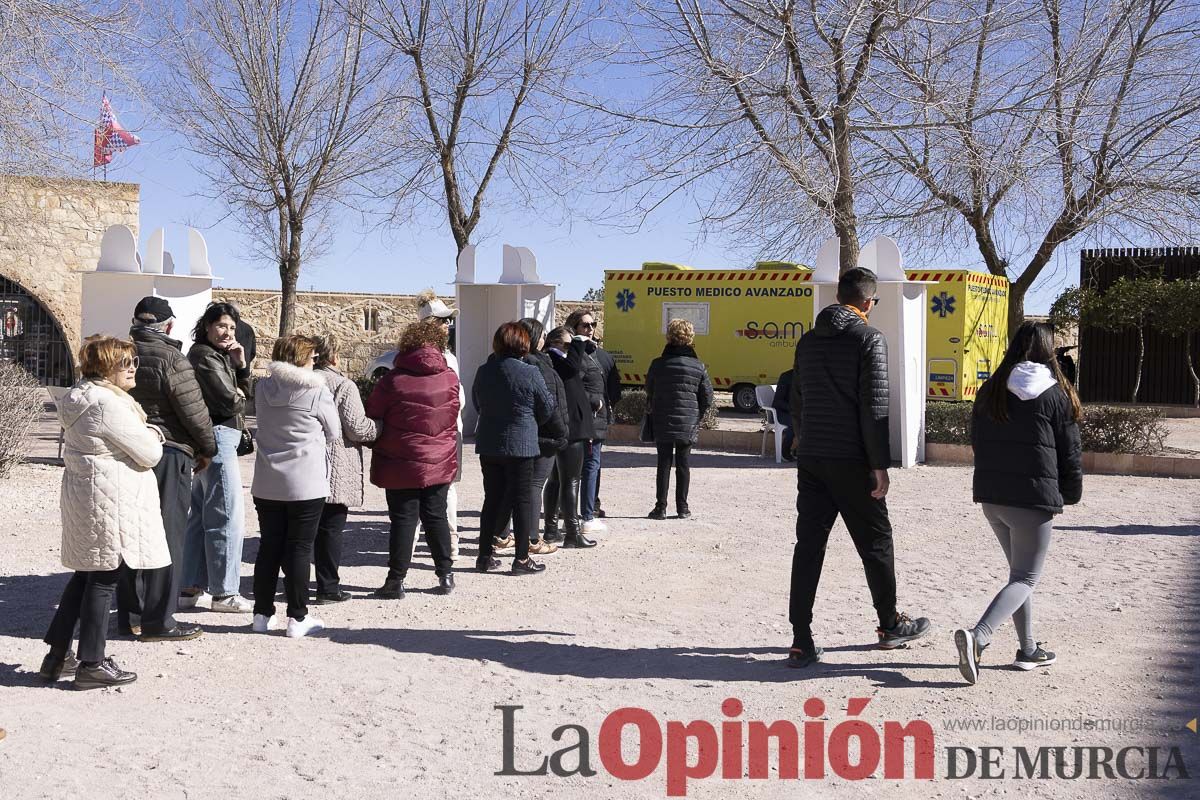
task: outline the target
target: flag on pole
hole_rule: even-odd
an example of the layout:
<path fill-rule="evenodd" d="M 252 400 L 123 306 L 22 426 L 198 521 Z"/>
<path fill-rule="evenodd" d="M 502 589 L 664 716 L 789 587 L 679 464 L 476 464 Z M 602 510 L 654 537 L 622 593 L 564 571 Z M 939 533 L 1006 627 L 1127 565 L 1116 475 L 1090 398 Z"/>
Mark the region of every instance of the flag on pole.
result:
<path fill-rule="evenodd" d="M 101 116 L 94 135 L 94 166 L 107 166 L 112 160 L 115 153 L 139 144 L 140 140 L 137 136 L 125 130 L 115 116 L 106 93 L 102 98 Z"/>

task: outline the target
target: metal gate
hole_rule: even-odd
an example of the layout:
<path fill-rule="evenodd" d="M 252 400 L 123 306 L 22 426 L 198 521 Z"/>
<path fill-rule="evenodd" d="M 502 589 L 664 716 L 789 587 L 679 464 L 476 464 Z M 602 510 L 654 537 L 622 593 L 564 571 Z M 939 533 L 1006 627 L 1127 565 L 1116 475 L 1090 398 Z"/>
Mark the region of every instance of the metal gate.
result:
<path fill-rule="evenodd" d="M 71 386 L 74 382 L 74 372 L 70 349 L 58 323 L 51 313 L 18 284 L 0 276 L 0 362 L 15 363 L 25 368 L 45 386 Z"/>

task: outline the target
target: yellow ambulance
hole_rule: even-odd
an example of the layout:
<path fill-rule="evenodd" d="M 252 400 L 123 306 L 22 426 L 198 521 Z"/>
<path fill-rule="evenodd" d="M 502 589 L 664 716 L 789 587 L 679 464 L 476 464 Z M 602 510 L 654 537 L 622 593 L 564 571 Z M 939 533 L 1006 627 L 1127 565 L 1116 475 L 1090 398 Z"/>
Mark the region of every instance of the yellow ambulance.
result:
<path fill-rule="evenodd" d="M 974 400 L 978 390 L 999 364 L 1007 346 L 1007 316 L 1009 283 L 1006 277 L 965 270 L 923 270 L 905 270 L 909 280 L 933 282 L 927 293 L 927 397 L 931 400 Z"/>
<path fill-rule="evenodd" d="M 610 270 L 605 272 L 605 348 L 614 355 L 624 385 L 643 386 L 650 362 L 661 353 L 667 324 L 672 317 L 692 320 L 697 332 L 696 351 L 708 367 L 715 389 L 733 392 L 734 407 L 744 411 L 756 410 L 755 385 L 775 383 L 780 373 L 791 368 L 796 340 L 810 329 L 818 310 L 813 308 L 812 272 L 808 268 L 785 262 L 761 262 L 753 269 L 703 270 L 667 263 L 647 262 L 641 270 Z M 1007 344 L 1007 278 L 963 270 L 907 270 L 908 279 L 930 282 L 927 303 L 927 397 L 940 400 L 973 400 L 983 382 L 1000 362 Z"/>
<path fill-rule="evenodd" d="M 753 269 L 695 269 L 679 265 L 649 262 L 640 270 L 610 270 L 605 272 L 605 347 L 614 357 L 624 385 L 643 386 L 650 362 L 662 353 L 667 322 L 676 317 L 690 320 L 696 328 L 695 350 L 706 364 L 715 389 L 732 392 L 735 407 L 746 412 L 756 410 L 755 385 L 776 383 L 778 376 L 792 366 L 795 343 L 810 328 L 814 319 L 812 273 L 808 268 L 784 262 L 762 262 Z"/>

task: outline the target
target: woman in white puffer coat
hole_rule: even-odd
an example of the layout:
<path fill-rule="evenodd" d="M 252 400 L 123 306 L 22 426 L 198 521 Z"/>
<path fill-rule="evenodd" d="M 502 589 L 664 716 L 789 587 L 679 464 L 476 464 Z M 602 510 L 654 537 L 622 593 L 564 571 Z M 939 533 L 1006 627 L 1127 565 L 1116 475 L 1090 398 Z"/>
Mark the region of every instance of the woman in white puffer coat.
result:
<path fill-rule="evenodd" d="M 126 392 L 133 387 L 138 358 L 131 342 L 107 337 L 94 337 L 86 341 L 78 356 L 82 378 L 58 404 L 58 414 L 64 430 L 64 471 L 61 493 L 62 533 L 62 564 L 75 571 L 62 595 L 57 611 L 44 640 L 51 648 L 42 665 L 41 675 L 50 681 L 75 671 L 75 689 L 103 688 L 133 682 L 137 675 L 121 670 L 111 658 L 105 658 L 106 633 L 113 594 L 121 572 L 126 569 L 158 569 L 171 563 L 161 515 L 157 483 L 152 469 L 162 457 L 163 436 L 157 428 L 148 424 L 140 405 Z M 78 661 L 69 653 L 76 621 L 80 624 Z"/>

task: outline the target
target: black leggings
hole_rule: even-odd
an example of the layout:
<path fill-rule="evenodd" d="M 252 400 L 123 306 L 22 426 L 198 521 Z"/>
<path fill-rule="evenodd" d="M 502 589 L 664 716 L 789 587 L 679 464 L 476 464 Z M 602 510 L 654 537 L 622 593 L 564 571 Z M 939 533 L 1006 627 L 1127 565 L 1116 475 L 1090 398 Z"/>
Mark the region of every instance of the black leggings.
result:
<path fill-rule="evenodd" d="M 690 483 L 690 471 L 689 456 L 692 445 L 688 443 L 657 443 L 657 465 L 656 502 L 658 506 L 665 509 L 667 505 L 667 498 L 670 486 L 670 474 L 673 461 L 677 472 L 676 499 L 677 512 L 688 510 L 688 495 Z"/>
<path fill-rule="evenodd" d="M 538 457 L 504 457 L 480 456 L 480 463 L 483 477 L 484 497 L 481 514 L 478 563 L 492 559 L 494 538 L 501 535 L 508 520 L 512 520 L 515 536 L 516 558 L 519 562 L 527 559 L 532 529 L 536 518 L 535 505 L 535 468 Z"/>
<path fill-rule="evenodd" d="M 254 501 L 259 519 L 260 539 L 253 574 L 254 600 L 254 613 L 270 617 L 274 615 L 274 603 L 279 575 L 282 569 L 288 617 L 299 622 L 306 618 L 309 595 L 309 578 L 315 540 L 325 500 L 321 498 L 298 501 L 278 501 L 255 497 Z"/>
<path fill-rule="evenodd" d="M 570 536 L 579 533 L 580 525 L 580 492 L 583 466 L 588 444 L 587 440 L 570 441 L 566 448 L 556 454 L 554 467 L 544 488 L 543 505 L 547 530 L 554 530 L 558 526 L 551 523 L 561 515 L 565 533 Z"/>

